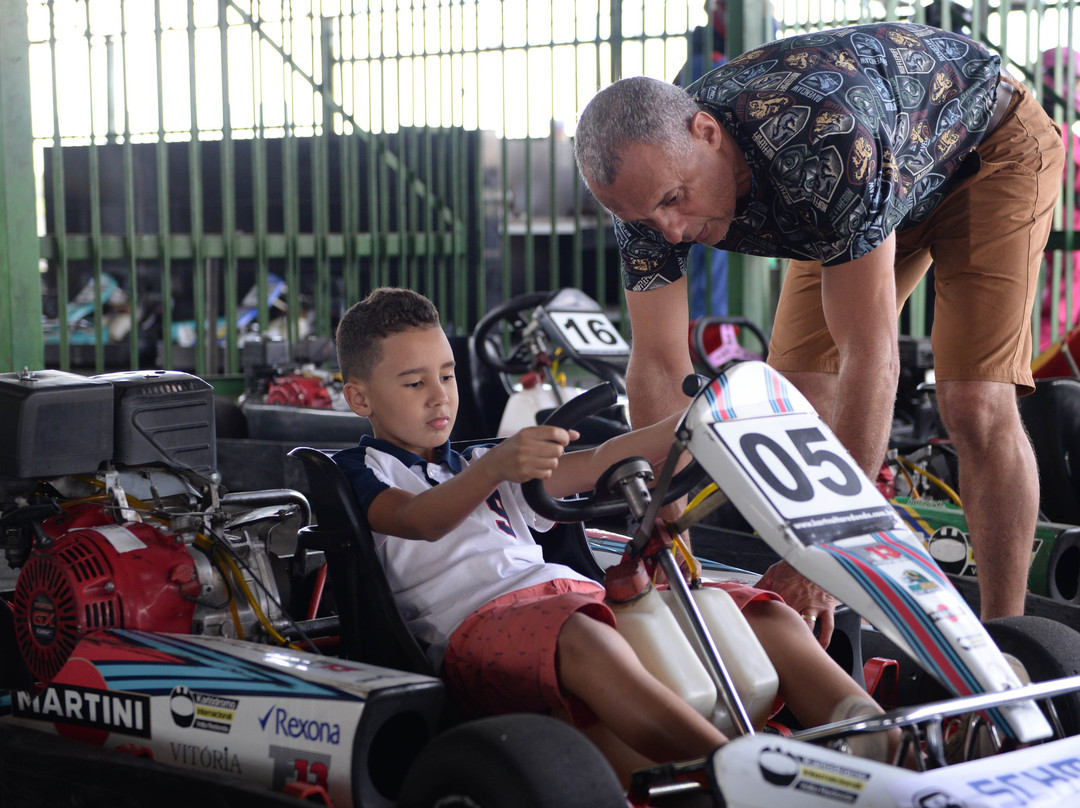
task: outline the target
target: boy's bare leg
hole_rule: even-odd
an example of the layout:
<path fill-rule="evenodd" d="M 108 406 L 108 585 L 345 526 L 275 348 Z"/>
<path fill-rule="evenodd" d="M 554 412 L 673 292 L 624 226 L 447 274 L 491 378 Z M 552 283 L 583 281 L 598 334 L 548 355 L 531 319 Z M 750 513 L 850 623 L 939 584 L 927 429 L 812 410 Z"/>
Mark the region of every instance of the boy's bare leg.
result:
<path fill-rule="evenodd" d="M 558 638 L 558 675 L 562 687 L 585 702 L 609 730 L 638 754 L 651 761 L 662 762 L 684 760 L 705 756 L 727 740 L 722 733 L 681 698 L 646 670 L 627 641 L 611 626 L 577 612 L 566 621 Z"/>
<path fill-rule="evenodd" d="M 854 716 L 868 716 L 883 712 L 870 695 L 826 653 L 802 618 L 787 605 L 777 601 L 756 601 L 742 611 L 779 674 L 779 694 L 793 713 L 806 728 Z M 892 759 L 903 737 L 898 727 L 887 730 L 887 742 L 883 748 L 871 740 L 878 733 L 868 733 L 867 742 L 853 744 L 853 752 L 877 760 Z M 916 768 L 916 754 L 912 749 L 903 764 L 909 768 Z M 858 702 L 853 713 L 847 712 L 852 708 L 839 706 L 846 698 Z M 846 715 L 836 716 L 832 713 L 838 709 Z"/>
<path fill-rule="evenodd" d="M 818 643 L 805 621 L 788 606 L 778 601 L 758 601 L 748 605 L 742 612 L 764 648 L 779 676 L 779 694 L 802 724 L 807 727 L 823 724 L 829 721 L 831 709 L 847 696 L 860 696 L 872 701 L 865 691 L 834 661 Z"/>

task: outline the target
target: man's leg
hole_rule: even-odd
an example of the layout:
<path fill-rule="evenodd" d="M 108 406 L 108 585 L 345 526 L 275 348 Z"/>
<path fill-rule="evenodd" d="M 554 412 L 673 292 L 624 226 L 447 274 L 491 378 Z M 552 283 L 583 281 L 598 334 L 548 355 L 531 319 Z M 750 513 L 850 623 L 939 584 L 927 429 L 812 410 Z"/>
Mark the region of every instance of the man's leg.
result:
<path fill-rule="evenodd" d="M 975 555 L 980 595 L 982 620 L 1023 614 L 1039 498 L 1037 467 L 1032 447 L 1020 418 L 1013 384 L 992 382 L 939 380 L 937 384 L 938 403 L 943 421 L 956 448 L 959 462 L 960 493 Z"/>

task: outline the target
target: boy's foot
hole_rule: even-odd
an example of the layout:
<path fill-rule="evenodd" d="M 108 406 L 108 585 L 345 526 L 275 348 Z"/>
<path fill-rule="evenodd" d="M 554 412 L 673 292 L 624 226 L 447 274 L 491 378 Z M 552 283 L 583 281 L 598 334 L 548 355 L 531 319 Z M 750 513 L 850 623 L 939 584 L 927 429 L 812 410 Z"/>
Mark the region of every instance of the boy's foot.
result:
<path fill-rule="evenodd" d="M 854 755 L 879 762 L 887 762 L 891 760 L 889 739 L 885 730 L 876 732 L 860 732 L 849 735 L 846 740 L 849 752 Z M 882 714 L 882 708 L 867 695 L 852 695 L 844 698 L 830 711 L 829 723 L 859 718 L 872 718 Z"/>

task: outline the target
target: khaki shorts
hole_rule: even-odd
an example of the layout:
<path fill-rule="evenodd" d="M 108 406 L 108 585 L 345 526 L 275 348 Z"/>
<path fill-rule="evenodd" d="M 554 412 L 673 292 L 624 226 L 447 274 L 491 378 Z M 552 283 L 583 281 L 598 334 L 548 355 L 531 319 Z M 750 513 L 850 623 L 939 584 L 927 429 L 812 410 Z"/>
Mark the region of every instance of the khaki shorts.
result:
<path fill-rule="evenodd" d="M 974 380 L 1013 383 L 1023 395 L 1034 389 L 1030 366 L 1032 355 L 1032 313 L 1042 256 L 1062 182 L 1065 158 L 1060 131 L 1023 84 L 1008 80 L 1015 88 L 1008 113 L 977 149 L 982 165 L 974 175 L 961 179 L 923 224 L 897 234 L 896 275 L 898 312 L 933 262 L 934 266 L 935 300 L 931 339 L 935 362 L 935 377 L 940 380 Z M 776 315 L 768 362 L 779 371 L 839 372 L 839 355 L 826 326 L 821 302 L 821 266 L 818 262 L 791 261 L 785 278 Z M 852 316 L 858 316 L 858 301 L 852 301 Z"/>

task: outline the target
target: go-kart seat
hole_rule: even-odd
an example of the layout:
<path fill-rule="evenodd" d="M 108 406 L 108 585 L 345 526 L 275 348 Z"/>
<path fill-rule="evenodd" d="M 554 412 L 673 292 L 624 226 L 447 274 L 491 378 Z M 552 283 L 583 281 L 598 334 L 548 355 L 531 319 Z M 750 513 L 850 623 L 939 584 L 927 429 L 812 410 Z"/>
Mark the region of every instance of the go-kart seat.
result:
<path fill-rule="evenodd" d="M 302 463 L 307 477 L 310 499 L 317 523 L 301 528 L 298 539 L 299 548 L 324 551 L 339 616 L 341 637 L 340 655 L 344 658 L 401 670 L 434 675 L 430 662 L 409 630 L 396 604 L 376 551 L 373 536 L 345 475 L 331 457 L 316 448 L 298 447 L 288 453 Z M 596 580 L 602 580 L 603 572 L 587 545 L 582 523 L 559 524 L 546 533 L 534 533 L 534 537 L 543 549 L 546 560 L 567 565 Z"/>
<path fill-rule="evenodd" d="M 373 537 L 343 472 L 327 453 L 308 447 L 297 447 L 288 453 L 302 462 L 308 483 L 309 494 L 317 524 L 301 527 L 298 538 L 298 549 L 323 550 L 340 620 L 340 657 L 395 669 L 430 675 L 434 674 L 430 662 L 408 629 L 398 609 L 377 555 Z"/>

